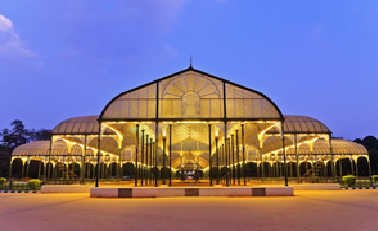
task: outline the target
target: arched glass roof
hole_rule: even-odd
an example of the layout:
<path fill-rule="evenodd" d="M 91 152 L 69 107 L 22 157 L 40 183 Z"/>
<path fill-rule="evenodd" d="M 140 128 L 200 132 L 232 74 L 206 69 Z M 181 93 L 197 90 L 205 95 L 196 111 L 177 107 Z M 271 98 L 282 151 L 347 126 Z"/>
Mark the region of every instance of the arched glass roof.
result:
<path fill-rule="evenodd" d="M 14 150 L 12 154 L 14 156 L 49 156 L 50 141 L 35 141 L 33 142 L 21 145 Z M 54 143 L 53 148 L 51 154 L 53 156 L 62 156 L 67 155 L 68 151 L 67 144 L 63 141 L 58 141 Z M 76 145 L 73 145 L 71 150 L 72 154 L 70 155 L 81 155 L 81 150 L 80 146 Z"/>
<path fill-rule="evenodd" d="M 333 154 L 336 155 L 344 156 L 357 155 L 367 155 L 368 153 L 366 149 L 363 145 L 354 142 L 343 140 L 331 140 L 332 150 Z M 329 155 L 330 151 L 329 142 L 324 140 L 318 140 L 314 142 L 313 149 L 313 154 L 316 155 Z M 309 144 L 305 143 L 306 144 L 299 145 L 298 148 L 298 153 L 301 155 L 309 155 L 311 154 L 311 150 Z M 294 148 L 288 148 L 290 149 L 286 150 L 286 154 L 290 155 L 294 155 L 296 153 L 295 152 Z M 280 151 L 280 154 L 282 154 L 282 151 Z"/>
<path fill-rule="evenodd" d="M 330 134 L 331 132 L 327 126 L 325 124 L 314 118 L 306 116 L 301 116 L 285 115 L 284 118 L 285 118 L 284 127 L 284 133 L 287 134 Z M 279 133 L 279 130 L 276 128 L 274 128 L 267 132 L 267 134 L 270 134 Z"/>
<path fill-rule="evenodd" d="M 152 82 L 134 89 L 121 93 L 107 104 L 101 113 L 99 119 L 102 121 L 121 121 L 141 119 L 142 120 L 151 120 L 156 118 L 163 119 L 206 119 L 241 118 L 251 120 L 255 119 L 281 121 L 283 118 L 282 114 L 277 105 L 273 103 L 271 99 L 259 92 L 195 69 L 190 68 L 159 79 Z"/>
<path fill-rule="evenodd" d="M 80 117 L 76 117 L 70 118 L 60 123 L 53 129 L 52 134 L 53 135 L 98 135 L 99 129 L 99 124 L 97 120 L 98 116 L 84 116 Z M 113 134 L 115 133 L 108 129 L 104 132 L 107 134 Z"/>

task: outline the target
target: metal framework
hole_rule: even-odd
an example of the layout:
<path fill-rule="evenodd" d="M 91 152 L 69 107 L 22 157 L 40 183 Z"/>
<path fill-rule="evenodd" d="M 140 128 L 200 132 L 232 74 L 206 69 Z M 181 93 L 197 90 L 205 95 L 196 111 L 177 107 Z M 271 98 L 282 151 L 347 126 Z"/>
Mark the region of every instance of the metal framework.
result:
<path fill-rule="evenodd" d="M 253 176 L 263 180 L 267 177 L 277 177 L 284 176 L 285 185 L 288 185 L 288 177 L 295 175 L 299 178 L 303 175 L 335 177 L 335 161 L 343 157 L 354 159 L 362 155 L 368 159 L 367 151 L 361 145 L 346 141 L 330 140 L 331 132 L 323 123 L 313 118 L 301 116 L 283 116 L 278 106 L 262 93 L 195 69 L 190 67 L 187 69 L 119 94 L 106 105 L 99 116 L 75 117 L 58 124 L 53 130 L 51 142 L 35 142 L 21 146 L 14 151 L 12 160 L 19 157 L 24 161 L 39 160 L 50 165 L 47 180 L 57 176 L 55 171 L 50 172 L 51 164 L 66 163 L 66 173 L 61 176 L 70 179 L 69 166 L 71 162 L 71 173 L 75 172 L 73 164 L 79 164 L 81 169 L 79 179 L 83 182 L 88 179 L 88 168 L 92 165 L 96 171 L 89 172 L 89 177 L 96 176 L 96 187 L 101 180 L 123 180 L 126 170 L 136 186 L 178 185 L 189 180 L 196 182 L 207 182 L 206 185 L 223 184 L 227 186 L 248 184 L 247 177 Z M 321 175 L 317 169 L 318 162 L 322 163 Z M 306 166 L 305 172 L 300 168 L 303 162 Z M 330 169 L 326 170 L 326 161 Z"/>

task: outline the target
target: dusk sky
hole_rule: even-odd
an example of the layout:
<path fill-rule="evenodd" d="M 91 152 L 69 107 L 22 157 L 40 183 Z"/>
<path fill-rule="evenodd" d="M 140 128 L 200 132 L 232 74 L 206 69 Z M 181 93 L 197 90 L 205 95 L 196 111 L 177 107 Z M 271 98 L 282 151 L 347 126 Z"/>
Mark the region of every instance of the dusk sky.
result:
<path fill-rule="evenodd" d="M 68 118 L 79 116 L 98 115 L 105 105 L 119 93 L 189 67 L 189 54 L 193 55 L 195 68 L 262 92 L 273 100 L 285 115 L 302 115 L 317 118 L 332 130 L 334 136 L 342 136 L 349 140 L 370 135 L 378 136 L 378 0 L 365 1 L 329 0 L 324 1 L 214 0 L 115 0 L 108 1 L 82 0 L 0 0 L 0 78 L 1 90 L 0 113 L 0 129 L 9 128 L 13 119 L 21 119 L 28 129 L 53 129 L 56 124 Z"/>

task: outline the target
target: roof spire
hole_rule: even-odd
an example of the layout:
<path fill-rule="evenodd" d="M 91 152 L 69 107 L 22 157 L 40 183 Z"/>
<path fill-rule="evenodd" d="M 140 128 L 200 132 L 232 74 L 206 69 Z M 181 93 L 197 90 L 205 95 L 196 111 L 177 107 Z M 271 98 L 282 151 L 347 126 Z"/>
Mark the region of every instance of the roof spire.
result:
<path fill-rule="evenodd" d="M 192 66 L 193 60 L 192 54 L 190 54 L 190 64 L 189 69 L 193 69 L 193 64 Z"/>

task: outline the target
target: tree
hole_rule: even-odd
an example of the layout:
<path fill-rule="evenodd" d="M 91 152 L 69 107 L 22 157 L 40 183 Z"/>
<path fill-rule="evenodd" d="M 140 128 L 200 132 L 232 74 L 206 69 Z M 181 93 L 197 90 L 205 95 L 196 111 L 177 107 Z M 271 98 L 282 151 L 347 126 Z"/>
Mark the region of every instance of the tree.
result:
<path fill-rule="evenodd" d="M 25 128 L 25 126 L 21 120 L 15 119 L 11 124 L 11 129 L 6 128 L 0 131 L 0 176 L 2 175 L 7 176 L 9 168 L 10 158 L 14 149 L 21 145 L 26 143 L 31 142 L 38 140 L 50 140 L 51 130 L 47 130 L 43 129 L 37 130 L 33 129 L 29 130 Z"/>
<path fill-rule="evenodd" d="M 365 139 L 357 138 L 352 142 L 355 142 L 364 145 L 364 146 L 367 150 L 369 154 L 370 163 L 371 169 L 373 175 L 378 174 L 378 141 L 376 137 L 369 135 L 364 138 Z"/>

